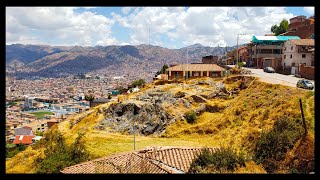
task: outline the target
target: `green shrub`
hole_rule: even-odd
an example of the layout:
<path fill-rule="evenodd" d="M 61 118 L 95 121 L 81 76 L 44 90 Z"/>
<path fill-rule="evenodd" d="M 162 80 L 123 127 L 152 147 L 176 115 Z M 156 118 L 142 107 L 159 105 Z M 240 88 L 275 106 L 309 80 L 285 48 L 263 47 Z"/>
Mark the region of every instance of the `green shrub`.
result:
<path fill-rule="evenodd" d="M 188 172 L 189 173 L 200 173 L 198 172 L 207 173 L 215 173 L 232 172 L 238 167 L 245 166 L 245 158 L 243 154 L 238 154 L 230 147 L 226 148 L 222 147 L 212 152 L 207 149 L 208 148 L 203 148 L 201 152 L 193 161 Z"/>
<path fill-rule="evenodd" d="M 268 132 L 262 132 L 261 136 L 257 141 L 254 151 L 254 159 L 258 165 L 259 164 L 262 163 L 267 172 L 270 173 L 274 172 L 278 167 L 279 163 L 285 156 L 288 150 L 293 148 L 295 142 L 302 136 L 303 130 L 301 125 L 301 121 L 285 118 L 276 121 L 272 130 Z"/>
<path fill-rule="evenodd" d="M 272 90 L 270 89 L 266 89 L 266 93 L 270 94 L 271 92 L 272 94 Z"/>
<path fill-rule="evenodd" d="M 196 112 L 192 110 L 190 111 L 188 111 L 185 115 L 185 117 L 188 123 L 191 124 L 195 123 L 197 118 Z"/>
<path fill-rule="evenodd" d="M 140 80 L 135 80 L 132 84 L 133 87 L 142 86 L 144 86 L 146 82 L 144 79 L 138 79 Z"/>
<path fill-rule="evenodd" d="M 16 144 L 18 145 L 10 146 L 6 146 L 6 158 L 10 158 L 14 156 L 20 152 L 26 149 L 26 146 L 22 144 Z"/>
<path fill-rule="evenodd" d="M 58 173 L 66 167 L 82 162 L 87 160 L 89 155 L 85 148 L 84 144 L 83 139 L 84 134 L 78 132 L 78 136 L 75 140 L 71 145 L 67 145 L 63 136 L 59 131 L 55 129 L 51 129 L 45 134 L 44 138 L 39 141 L 42 146 L 46 148 L 44 152 L 46 157 L 38 157 L 35 161 L 35 165 L 37 168 L 37 173 Z"/>

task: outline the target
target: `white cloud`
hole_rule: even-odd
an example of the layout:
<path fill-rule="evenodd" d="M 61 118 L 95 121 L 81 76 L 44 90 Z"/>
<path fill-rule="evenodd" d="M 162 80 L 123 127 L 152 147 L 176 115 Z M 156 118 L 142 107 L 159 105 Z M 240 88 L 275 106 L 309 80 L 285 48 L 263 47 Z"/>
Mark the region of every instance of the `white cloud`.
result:
<path fill-rule="evenodd" d="M 130 44 L 134 45 L 141 44 L 148 44 L 149 40 L 149 28 L 150 30 L 150 42 L 154 45 L 168 46 L 167 41 L 171 44 L 182 44 L 185 46 L 196 43 L 200 43 L 207 46 L 232 46 L 236 45 L 237 39 L 237 34 L 249 34 L 260 35 L 269 34 L 271 26 L 280 23 L 283 18 L 288 20 L 293 17 L 293 14 L 285 12 L 285 7 L 191 7 L 187 8 L 183 7 L 124 7 L 120 9 L 123 14 L 111 13 L 112 18 L 97 14 L 93 11 L 85 11 L 80 13 L 75 11 L 78 7 L 6 7 L 6 43 L 21 43 L 29 41 L 33 43 L 42 42 L 53 45 L 60 44 L 93 45 Z M 117 22 L 119 25 L 129 29 L 129 39 L 124 42 L 118 40 L 112 36 L 111 28 Z M 239 44 L 251 41 L 251 36 L 239 36 Z M 313 13 L 315 8 L 312 7 L 305 7 L 304 10 Z M 87 9 L 92 7 L 81 7 Z"/>
<path fill-rule="evenodd" d="M 314 7 L 304 7 L 304 11 L 308 13 L 310 15 L 314 15 L 315 11 L 314 12 Z"/>
<path fill-rule="evenodd" d="M 149 27 L 150 29 L 150 40 L 151 44 L 160 44 L 159 39 L 155 39 L 156 35 L 161 34 L 166 36 L 171 40 L 181 41 L 186 45 L 190 45 L 196 43 L 200 43 L 207 46 L 214 46 L 227 44 L 229 46 L 236 45 L 237 35 L 242 33 L 249 34 L 260 35 L 269 34 L 271 26 L 280 23 L 283 18 L 288 20 L 293 17 L 293 14 L 287 13 L 284 7 L 192 7 L 188 8 L 178 7 L 144 7 L 126 16 L 122 16 L 114 13 L 113 16 L 115 21 L 119 22 L 119 24 L 132 30 L 130 37 L 130 43 L 137 44 L 148 43 Z M 239 44 L 245 43 L 251 41 L 251 36 L 239 36 Z"/>
<path fill-rule="evenodd" d="M 59 44 L 63 44 L 92 45 L 96 45 L 99 40 L 105 43 L 116 42 L 114 38 L 111 35 L 111 28 L 114 23 L 113 20 L 101 15 L 98 15 L 88 11 L 81 13 L 77 13 L 73 10 L 77 8 L 67 7 L 6 7 L 6 34 L 7 36 L 6 43 L 23 43 L 28 41 L 28 37 L 32 37 L 32 41 L 28 43 L 34 43 L 47 41 L 43 43 L 52 45 Z"/>

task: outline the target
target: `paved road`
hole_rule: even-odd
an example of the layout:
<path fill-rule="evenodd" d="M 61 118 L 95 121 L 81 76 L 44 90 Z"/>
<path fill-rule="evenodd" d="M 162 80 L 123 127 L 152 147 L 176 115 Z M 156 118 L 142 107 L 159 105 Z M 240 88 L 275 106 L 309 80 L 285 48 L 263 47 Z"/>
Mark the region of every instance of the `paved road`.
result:
<path fill-rule="evenodd" d="M 275 73 L 269 73 L 263 72 L 263 69 L 249 68 L 242 67 L 245 69 L 246 69 L 250 70 L 253 73 L 252 76 L 259 77 L 261 81 L 274 84 L 278 84 L 285 85 L 289 86 L 296 87 L 296 83 L 297 83 L 299 79 L 304 79 L 302 78 L 298 78 L 293 76 L 295 75 L 286 75 Z M 315 85 L 314 81 L 312 79 L 311 82 Z M 234 65 L 230 65 L 230 67 L 234 67 Z"/>

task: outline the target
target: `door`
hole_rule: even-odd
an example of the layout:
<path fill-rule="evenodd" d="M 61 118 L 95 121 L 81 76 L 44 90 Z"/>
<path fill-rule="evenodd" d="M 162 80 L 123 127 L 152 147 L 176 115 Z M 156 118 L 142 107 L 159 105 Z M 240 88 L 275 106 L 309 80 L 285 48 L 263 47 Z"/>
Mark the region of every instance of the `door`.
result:
<path fill-rule="evenodd" d="M 263 67 L 271 67 L 271 60 L 270 59 L 266 59 L 264 63 Z"/>
<path fill-rule="evenodd" d="M 292 67 L 291 70 L 291 74 L 293 74 L 293 76 L 296 72 L 296 67 Z"/>

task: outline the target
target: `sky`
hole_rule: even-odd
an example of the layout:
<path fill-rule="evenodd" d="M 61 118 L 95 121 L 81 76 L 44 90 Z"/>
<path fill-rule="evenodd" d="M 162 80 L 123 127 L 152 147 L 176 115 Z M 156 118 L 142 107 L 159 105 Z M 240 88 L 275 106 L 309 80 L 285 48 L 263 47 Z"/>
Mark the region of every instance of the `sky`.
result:
<path fill-rule="evenodd" d="M 293 17 L 301 15 L 308 17 L 314 15 L 314 7 L 6 7 L 6 44 L 27 44 L 61 46 L 97 46 L 120 45 L 130 45 L 149 44 L 174 49 L 185 47 L 194 44 L 199 43 L 205 46 L 219 47 L 232 46 L 239 44 L 248 43 L 251 39 L 253 35 L 263 35 L 271 33 L 270 29 L 272 25 L 278 24 L 284 19 L 288 20 Z"/>

